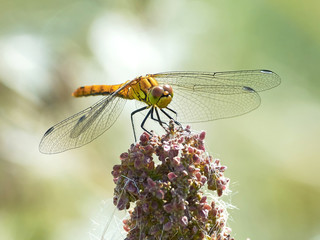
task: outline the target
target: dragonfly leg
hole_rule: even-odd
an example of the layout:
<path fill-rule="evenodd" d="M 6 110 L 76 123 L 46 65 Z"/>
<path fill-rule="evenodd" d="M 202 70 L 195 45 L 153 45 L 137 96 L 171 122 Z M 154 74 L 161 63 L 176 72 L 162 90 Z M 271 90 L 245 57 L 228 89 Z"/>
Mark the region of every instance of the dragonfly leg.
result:
<path fill-rule="evenodd" d="M 133 115 L 148 108 L 148 106 L 144 106 L 146 107 L 143 107 L 132 112 L 131 115 L 131 119 L 132 127 L 134 135 L 135 142 L 136 140 L 137 142 L 136 136 L 134 124 L 133 119 Z"/>
<path fill-rule="evenodd" d="M 167 109 L 175 114 L 177 120 L 178 113 L 177 115 L 177 112 L 172 109 L 168 107 L 165 108 Z"/>
<path fill-rule="evenodd" d="M 152 114 L 153 110 L 153 106 L 148 112 L 145 117 L 140 126 L 141 126 L 142 129 L 149 134 L 152 135 L 149 131 L 144 128 L 144 125 L 146 121 L 150 114 Z"/>
<path fill-rule="evenodd" d="M 165 113 L 164 109 L 161 109 L 160 107 L 160 109 L 169 119 L 174 121 L 175 123 L 176 124 L 180 126 L 181 128 L 181 123 L 180 123 L 173 118 L 166 112 Z M 167 109 L 175 113 L 175 114 L 177 113 L 173 110 L 171 109 Z"/>
<path fill-rule="evenodd" d="M 178 116 L 178 113 L 172 109 L 167 107 L 165 108 L 172 112 L 176 115 L 176 120 Z M 181 123 L 175 120 L 175 123 L 181 127 L 182 127 Z"/>
<path fill-rule="evenodd" d="M 151 119 L 157 122 L 164 128 L 163 124 L 166 124 L 164 125 L 168 126 L 168 124 L 160 119 L 159 113 L 156 107 L 153 107 L 154 111 L 152 111 L 151 115 Z M 157 120 L 156 118 L 154 118 L 153 114 L 155 110 L 157 116 Z"/>

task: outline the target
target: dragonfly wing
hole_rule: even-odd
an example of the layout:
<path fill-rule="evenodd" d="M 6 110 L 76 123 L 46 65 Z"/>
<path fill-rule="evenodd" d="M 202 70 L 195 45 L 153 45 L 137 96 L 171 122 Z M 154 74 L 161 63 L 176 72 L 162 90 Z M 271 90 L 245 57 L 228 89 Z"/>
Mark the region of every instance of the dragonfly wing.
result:
<path fill-rule="evenodd" d="M 112 126 L 122 111 L 126 101 L 125 99 L 118 97 L 114 94 L 113 94 L 102 99 L 90 107 L 66 119 L 50 128 L 44 135 L 40 143 L 39 149 L 43 153 L 57 153 L 82 146 L 92 141 Z"/>
<path fill-rule="evenodd" d="M 260 105 L 260 98 L 257 92 L 267 90 L 280 84 L 280 79 L 278 75 L 268 70 L 250 70 L 248 71 L 242 71 L 220 72 L 213 73 L 205 72 L 170 72 L 151 75 L 161 84 L 168 84 L 172 86 L 174 91 L 173 99 L 169 106 L 178 112 L 177 120 L 181 122 L 199 122 L 232 117 L 244 114 L 253 110 Z"/>
<path fill-rule="evenodd" d="M 216 86 L 213 92 L 209 93 L 205 91 L 198 90 L 188 91 L 185 89 L 180 89 L 174 93 L 174 97 L 169 107 L 177 111 L 177 121 L 184 123 L 191 122 L 189 123 L 196 122 L 208 121 L 236 116 L 244 114 L 256 108 L 260 105 L 260 97 L 254 90 L 247 90 L 240 87 L 232 86 L 233 94 L 225 94 L 215 93 L 219 87 Z M 226 87 L 230 90 L 230 86 Z"/>

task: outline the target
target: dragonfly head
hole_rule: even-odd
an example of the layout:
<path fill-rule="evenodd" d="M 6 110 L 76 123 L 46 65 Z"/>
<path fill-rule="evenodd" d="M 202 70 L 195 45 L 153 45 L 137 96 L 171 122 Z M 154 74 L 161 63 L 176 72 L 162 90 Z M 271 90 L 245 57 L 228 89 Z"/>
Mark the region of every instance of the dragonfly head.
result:
<path fill-rule="evenodd" d="M 155 86 L 150 90 L 148 98 L 149 98 L 149 102 L 153 105 L 155 105 L 159 107 L 160 108 L 166 108 L 171 101 L 173 96 L 173 91 L 171 86 L 169 85 L 164 85 L 162 86 Z"/>

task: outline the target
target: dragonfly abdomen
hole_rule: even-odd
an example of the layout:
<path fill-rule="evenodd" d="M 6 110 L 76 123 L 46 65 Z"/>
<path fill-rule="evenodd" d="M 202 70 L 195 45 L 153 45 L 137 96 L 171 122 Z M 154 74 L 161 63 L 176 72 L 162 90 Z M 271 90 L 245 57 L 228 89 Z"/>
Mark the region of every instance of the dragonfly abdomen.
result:
<path fill-rule="evenodd" d="M 72 96 L 77 97 L 89 96 L 102 95 L 109 95 L 116 91 L 117 90 L 122 86 L 125 84 L 119 84 L 117 85 L 98 85 L 84 86 L 80 87 L 73 92 L 72 95 Z M 128 88 L 126 87 L 120 91 L 117 95 L 117 96 L 121 97 L 126 98 L 128 90 Z"/>

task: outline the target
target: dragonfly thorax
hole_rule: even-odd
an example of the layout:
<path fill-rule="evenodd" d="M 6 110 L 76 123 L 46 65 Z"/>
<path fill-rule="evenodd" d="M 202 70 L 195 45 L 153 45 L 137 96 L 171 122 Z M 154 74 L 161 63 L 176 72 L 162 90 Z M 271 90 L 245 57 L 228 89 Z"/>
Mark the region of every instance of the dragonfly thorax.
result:
<path fill-rule="evenodd" d="M 149 104 L 160 108 L 164 108 L 168 106 L 168 105 L 171 101 L 173 96 L 173 91 L 171 86 L 169 85 L 165 85 L 161 86 L 155 86 L 150 89 L 148 93 L 148 97 L 147 99 Z"/>

